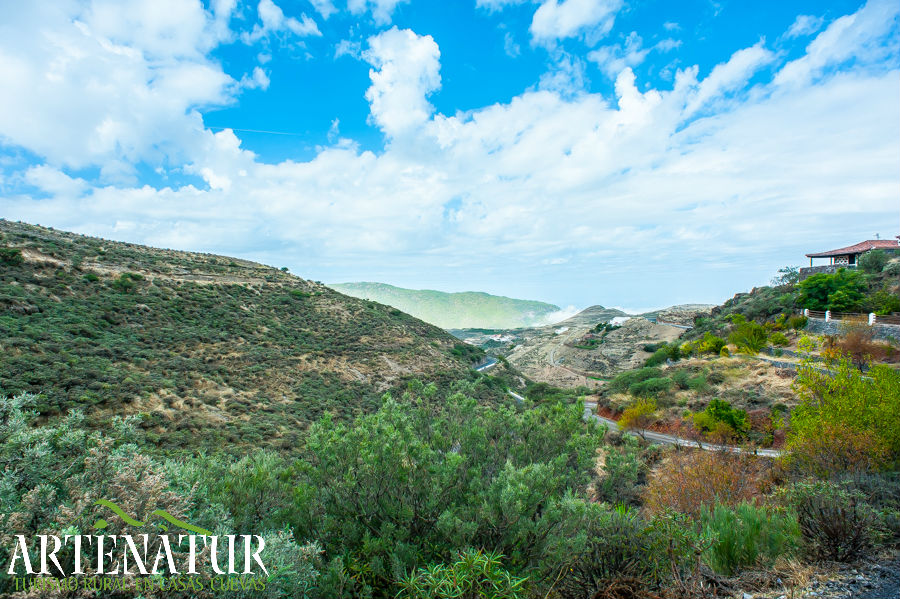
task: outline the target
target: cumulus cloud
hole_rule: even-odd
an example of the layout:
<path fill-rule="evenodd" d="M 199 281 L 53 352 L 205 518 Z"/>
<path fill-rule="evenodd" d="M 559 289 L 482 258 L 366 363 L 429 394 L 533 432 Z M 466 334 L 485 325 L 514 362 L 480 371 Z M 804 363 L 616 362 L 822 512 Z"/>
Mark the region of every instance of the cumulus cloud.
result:
<path fill-rule="evenodd" d="M 425 97 L 440 87 L 440 51 L 431 36 L 420 36 L 409 30 L 400 30 L 394 27 L 368 39 L 369 46 L 362 57 L 375 68 L 370 70 L 371 85 L 366 93 L 366 99 L 370 102 L 372 119 L 389 137 L 396 137 L 424 122 L 431 116 L 433 109 Z"/>
<path fill-rule="evenodd" d="M 613 25 L 616 14 L 622 7 L 622 0 L 550 0 L 545 0 L 535 12 L 530 28 L 534 40 L 539 43 L 547 43 L 559 39 L 576 36 L 590 30 L 601 37 L 609 32 Z"/>
<path fill-rule="evenodd" d="M 79 169 L 99 165 L 110 181 L 131 178 L 135 163 L 174 164 L 189 160 L 204 134 L 198 106 L 224 105 L 232 101 L 237 83 L 206 55 L 220 40 L 215 17 L 206 12 L 199 2 L 175 0 L 136 0 L 127 4 L 121 2 L 0 4 L 0 77 L 13 93 L 0 94 L 0 134 L 6 143 L 24 147 L 45 158 L 50 165 Z"/>

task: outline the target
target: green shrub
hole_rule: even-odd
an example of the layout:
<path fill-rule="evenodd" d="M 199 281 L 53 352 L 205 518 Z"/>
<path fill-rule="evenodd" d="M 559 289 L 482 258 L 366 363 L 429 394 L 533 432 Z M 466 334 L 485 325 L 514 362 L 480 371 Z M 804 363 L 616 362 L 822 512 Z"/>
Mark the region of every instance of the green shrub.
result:
<path fill-rule="evenodd" d="M 880 289 L 870 296 L 867 302 L 869 309 L 879 315 L 885 315 L 900 311 L 900 297 L 886 289 Z"/>
<path fill-rule="evenodd" d="M 873 274 L 882 272 L 889 259 L 887 253 L 882 250 L 871 250 L 859 256 L 858 265 L 860 269 L 867 273 Z"/>
<path fill-rule="evenodd" d="M 527 579 L 514 576 L 504 569 L 500 555 L 496 553 L 486 553 L 480 550 L 468 549 L 457 554 L 453 562 L 446 564 L 434 564 L 420 569 L 415 573 L 399 581 L 400 591 L 396 597 L 414 599 L 441 599 L 446 597 L 497 599 L 517 599 L 525 597 L 525 584 Z"/>
<path fill-rule="evenodd" d="M 91 283 L 99 281 L 99 277 L 94 273 L 92 272 L 88 272 L 90 273 L 87 273 L 82 277 L 84 281 Z"/>
<path fill-rule="evenodd" d="M 683 390 L 688 389 L 688 381 L 690 377 L 690 372 L 687 370 L 677 370 L 671 375 L 671 379 L 678 388 Z"/>
<path fill-rule="evenodd" d="M 799 302 L 802 307 L 814 310 L 824 310 L 847 311 L 856 306 L 863 300 L 866 287 L 863 275 L 858 271 L 841 268 L 834 274 L 819 273 L 806 278 L 798 284 L 801 291 Z"/>
<path fill-rule="evenodd" d="M 666 363 L 667 357 L 667 353 L 664 348 L 660 348 L 655 351 L 652 356 L 648 357 L 644 364 L 645 367 L 653 367 L 661 365 Z"/>
<path fill-rule="evenodd" d="M 712 508 L 704 506 L 700 514 L 700 525 L 703 537 L 709 539 L 710 545 L 704 554 L 705 562 L 717 573 L 731 576 L 748 567 L 770 567 L 778 557 L 793 554 L 799 546 L 800 532 L 796 517 L 792 513 L 782 510 L 775 510 L 745 502 L 733 507 L 718 504 Z"/>
<path fill-rule="evenodd" d="M 800 330 L 805 328 L 808 322 L 808 317 L 801 315 L 795 315 L 788 318 L 787 323 L 788 327 L 794 330 Z"/>
<path fill-rule="evenodd" d="M 635 509 L 611 509 L 601 504 L 591 509 L 591 517 L 577 535 L 559 548 L 558 563 L 559 580 L 556 587 L 562 597 L 618 597 L 607 593 L 621 585 L 626 588 L 636 585 L 641 589 L 653 589 L 665 585 L 674 575 L 680 576 L 688 569 L 696 542 L 696 536 L 684 518 L 668 513 L 649 519 L 641 518 Z"/>
<path fill-rule="evenodd" d="M 778 491 L 782 501 L 796 511 L 800 530 L 807 550 L 815 558 L 846 562 L 851 561 L 860 556 L 873 545 L 878 535 L 876 512 L 866 503 L 862 492 L 849 490 L 843 486 L 830 481 L 797 482 Z"/>
<path fill-rule="evenodd" d="M 747 433 L 750 428 L 747 412 L 743 410 L 734 408 L 726 401 L 718 399 L 713 399 L 704 411 L 694 415 L 694 425 L 703 432 L 722 432 L 729 436 L 734 435 L 740 437 Z M 726 425 L 724 430 L 721 425 Z"/>
<path fill-rule="evenodd" d="M 612 505 L 637 505 L 639 501 L 639 491 L 637 487 L 643 467 L 640 457 L 640 448 L 637 439 L 631 435 L 624 435 L 622 446 L 617 448 L 607 447 L 604 458 L 603 474 L 596 486 L 597 499 Z"/>
<path fill-rule="evenodd" d="M 672 384 L 672 380 L 666 377 L 656 377 L 647 379 L 643 381 L 637 382 L 629 386 L 628 392 L 637 397 L 654 397 L 668 392 Z"/>
<path fill-rule="evenodd" d="M 614 392 L 627 392 L 631 386 L 637 383 L 653 378 L 658 378 L 662 376 L 662 372 L 661 368 L 645 367 L 637 370 L 627 371 L 620 374 L 610 381 L 607 387 Z"/>
<path fill-rule="evenodd" d="M 730 357 L 730 352 L 728 348 L 729 347 L 722 347 L 721 351 L 720 352 L 720 357 Z"/>
<path fill-rule="evenodd" d="M 701 393 L 707 390 L 709 386 L 708 385 L 706 377 L 703 373 L 699 373 L 692 377 L 687 381 L 687 385 L 689 389 L 696 392 Z"/>
<path fill-rule="evenodd" d="M 18 248 L 2 247 L 4 248 L 0 248 L 0 263 L 12 266 L 20 265 L 24 262 L 24 258 L 22 254 L 22 250 Z"/>
<path fill-rule="evenodd" d="M 699 351 L 704 354 L 719 354 L 726 344 L 725 340 L 708 332 L 699 340 Z"/>
<path fill-rule="evenodd" d="M 781 332 L 774 332 L 769 337 L 769 342 L 776 346 L 784 347 L 790 344 L 790 340 Z"/>
<path fill-rule="evenodd" d="M 766 346 L 767 340 L 767 334 L 764 327 L 755 322 L 752 321 L 748 322 L 738 322 L 735 328 L 729 336 L 729 341 L 735 345 L 741 351 L 750 354 L 757 354 Z"/>

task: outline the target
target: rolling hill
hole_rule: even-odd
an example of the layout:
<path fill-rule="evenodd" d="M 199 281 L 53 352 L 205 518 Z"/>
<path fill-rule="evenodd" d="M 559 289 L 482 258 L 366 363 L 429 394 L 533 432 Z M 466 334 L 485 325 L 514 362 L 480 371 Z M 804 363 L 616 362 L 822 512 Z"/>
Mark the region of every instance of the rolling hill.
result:
<path fill-rule="evenodd" d="M 473 376 L 469 367 L 482 351 L 461 343 L 444 331 L 389 306 L 350 297 L 269 266 L 222 256 L 159 249 L 108 241 L 0 219 L 0 394 L 40 393 L 37 410 L 45 420 L 81 408 L 93 425 L 104 426 L 112 417 L 139 414 L 150 439 L 167 447 L 292 446 L 310 423 L 328 412 L 340 419 L 379 408 L 383 392 L 404 388 L 409 380 L 450 381 Z"/>
<path fill-rule="evenodd" d="M 547 324 L 547 316 L 559 310 L 557 306 L 542 302 L 516 299 L 479 292 L 468 292 L 450 293 L 431 290 L 415 290 L 396 287 L 381 283 L 360 282 L 329 285 L 334 289 L 350 296 L 371 300 L 397 308 L 425 321 L 445 329 L 482 328 L 500 328 L 505 329 L 536 326 Z"/>

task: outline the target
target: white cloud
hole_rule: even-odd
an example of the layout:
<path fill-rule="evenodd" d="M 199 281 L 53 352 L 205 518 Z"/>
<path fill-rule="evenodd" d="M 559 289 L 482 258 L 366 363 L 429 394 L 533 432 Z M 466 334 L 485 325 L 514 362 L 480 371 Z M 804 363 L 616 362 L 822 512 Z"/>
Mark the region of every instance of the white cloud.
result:
<path fill-rule="evenodd" d="M 303 12 L 299 19 L 292 17 L 286 17 L 282 9 L 271 0 L 260 0 L 257 9 L 260 23 L 254 26 L 251 32 L 246 32 L 241 36 L 244 42 L 250 44 L 272 33 L 283 32 L 289 32 L 300 37 L 313 36 L 322 36 L 315 21 Z"/>
<path fill-rule="evenodd" d="M 310 2 L 316 10 L 322 17 L 322 18 L 327 20 L 331 15 L 336 13 L 337 9 L 332 0 L 310 0 Z"/>
<path fill-rule="evenodd" d="M 886 26 L 864 12 L 885 5 L 871 2 L 848 23 L 838 18 L 808 48 L 802 77 L 791 76 L 787 87 L 780 79 L 794 61 L 773 76 L 764 68 L 778 59 L 761 43 L 739 50 L 702 78 L 696 66 L 678 71 L 671 89 L 648 89 L 627 66 L 616 75 L 614 96 L 571 90 L 576 63 L 553 66 L 570 85 L 533 88 L 507 101 L 452 115 L 436 113 L 426 98 L 440 87 L 440 51 L 433 38 L 394 28 L 370 39 L 365 58 L 372 66 L 367 94 L 373 120 L 391 140 L 382 152 L 362 151 L 337 130 L 311 160 L 267 163 L 241 147 L 240 139 L 230 130 L 211 135 L 191 106 L 230 100 L 237 83 L 193 85 L 205 68 L 217 71 L 204 52 L 217 39 L 209 18 L 195 26 L 196 47 L 183 42 L 160 75 L 135 46 L 98 42 L 71 25 L 73 13 L 23 5 L 47 23 L 41 34 L 0 39 L 2 77 L 20 89 L 25 100 L 0 95 L 0 133 L 5 141 L 44 157 L 47 164 L 27 170 L 23 178 L 53 197 L 38 200 L 22 195 L 1 198 L 4 216 L 135 242 L 244 255 L 291 268 L 305 277 L 388 278 L 411 272 L 426 287 L 439 273 L 452 283 L 465 275 L 468 286 L 514 286 L 524 277 L 533 277 L 584 305 L 610 300 L 631 306 L 714 299 L 747 286 L 748 279 L 768 280 L 774 268 L 801 259 L 804 239 L 845 241 L 896 213 L 900 77 L 895 53 L 885 62 L 883 46 L 896 43 L 896 24 Z M 111 173 L 141 157 L 157 157 L 151 165 L 198 176 L 197 184 L 176 187 L 89 184 L 79 180 L 71 169 L 100 164 Z M 42 129 L 49 142 L 9 119 L 8 114 Z M 76 106 L 39 94 L 56 76 L 61 82 L 47 88 Z M 144 101 L 158 74 L 170 83 Z M 837 61 L 850 65 L 842 71 L 828 68 Z"/>
<path fill-rule="evenodd" d="M 408 2 L 410 0 L 347 0 L 347 6 L 352 14 L 363 14 L 367 12 L 371 12 L 372 17 L 376 24 L 380 25 L 384 25 L 391 22 L 392 14 L 398 5 Z"/>
<path fill-rule="evenodd" d="M 372 84 L 366 92 L 366 99 L 370 102 L 372 119 L 389 137 L 396 137 L 413 128 L 424 123 L 432 114 L 433 108 L 426 100 L 426 96 L 440 87 L 440 51 L 431 36 L 420 36 L 409 30 L 400 30 L 395 27 L 368 39 L 369 46 L 362 57 L 374 67 L 369 73 Z"/>
<path fill-rule="evenodd" d="M 565 96 L 569 96 L 580 93 L 587 87 L 587 80 L 585 72 L 585 64 L 583 60 L 576 56 L 564 53 L 560 53 L 551 69 L 540 77 L 538 89 L 553 91 Z"/>
<path fill-rule="evenodd" d="M 786 34 L 786 38 L 792 38 L 806 36 L 816 32 L 820 29 L 824 21 L 823 17 L 818 17 L 810 15 L 798 15 Z"/>
<path fill-rule="evenodd" d="M 335 47 L 335 59 L 346 55 L 357 59 L 361 57 L 361 44 L 360 42 L 343 39 L 338 42 Z"/>
<path fill-rule="evenodd" d="M 559 39 L 577 36 L 591 29 L 599 38 L 609 32 L 613 25 L 616 14 L 623 4 L 620 0 L 544 0 L 533 16 L 530 30 L 535 41 L 539 43 L 549 43 Z"/>
<path fill-rule="evenodd" d="M 787 86 L 802 85 L 819 76 L 826 67 L 838 65 L 851 59 L 867 63 L 873 63 L 892 55 L 896 56 L 900 43 L 897 36 L 890 37 L 891 32 L 896 33 L 900 11 L 900 5 L 891 0 L 869 0 L 860 10 L 853 14 L 841 17 L 834 21 L 810 43 L 804 56 L 789 63 L 782 68 L 775 80 L 775 84 Z"/>
<path fill-rule="evenodd" d="M 518 57 L 521 53 L 521 49 L 518 43 L 515 42 L 515 38 L 511 32 L 507 31 L 504 36 L 504 51 L 509 57 L 514 58 Z"/>
<path fill-rule="evenodd" d="M 251 76 L 244 75 L 240 83 L 243 88 L 248 89 L 258 89 L 267 90 L 270 84 L 270 80 L 266 72 L 262 68 L 257 66 L 253 71 Z"/>
<path fill-rule="evenodd" d="M 80 195 L 88 189 L 88 185 L 83 179 L 77 178 L 72 178 L 59 170 L 45 165 L 40 165 L 29 168 L 25 173 L 25 178 L 28 183 L 37 187 L 43 191 L 57 196 L 70 197 L 76 197 Z"/>
<path fill-rule="evenodd" d="M 0 41 L 0 77 L 13 93 L 0 94 L 0 134 L 7 144 L 22 146 L 45 158 L 49 165 L 76 169 L 99 165 L 109 181 L 132 177 L 135 162 L 174 165 L 190 160 L 205 134 L 197 107 L 228 104 L 238 84 L 224 72 L 219 64 L 206 57 L 221 35 L 214 17 L 205 11 L 200 2 L 139 0 L 128 3 L 97 1 L 90 3 L 44 3 L 0 4 L 0 22 L 4 25 Z"/>
<path fill-rule="evenodd" d="M 637 33 L 633 31 L 627 37 L 623 45 L 604 46 L 593 51 L 588 54 L 588 59 L 598 64 L 599 68 L 610 78 L 614 78 L 627 67 L 635 67 L 643 62 L 650 50 L 643 47 L 643 41 Z"/>
<path fill-rule="evenodd" d="M 654 50 L 662 52 L 667 52 L 680 46 L 680 41 L 668 38 L 662 40 L 650 47 L 644 47 L 642 38 L 634 30 L 626 38 L 623 44 L 617 44 L 601 47 L 587 54 L 588 60 L 597 63 L 598 67 L 610 78 L 614 79 L 626 68 L 632 68 L 643 63 L 649 53 Z"/>
<path fill-rule="evenodd" d="M 692 114 L 703 107 L 712 100 L 718 99 L 728 92 L 743 88 L 751 76 L 762 67 L 774 61 L 774 54 L 763 46 L 763 42 L 759 42 L 754 46 L 735 52 L 727 62 L 715 66 L 707 78 L 702 81 L 687 107 L 686 112 Z"/>

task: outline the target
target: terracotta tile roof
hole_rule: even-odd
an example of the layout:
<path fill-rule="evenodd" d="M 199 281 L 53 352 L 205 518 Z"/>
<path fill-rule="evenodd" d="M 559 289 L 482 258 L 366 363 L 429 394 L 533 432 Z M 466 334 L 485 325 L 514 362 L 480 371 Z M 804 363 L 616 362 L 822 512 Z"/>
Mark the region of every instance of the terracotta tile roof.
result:
<path fill-rule="evenodd" d="M 900 249 L 900 245 L 897 240 L 868 240 L 846 247 L 819 253 L 805 254 L 810 258 L 839 256 L 853 254 L 859 254 L 874 249 Z"/>

